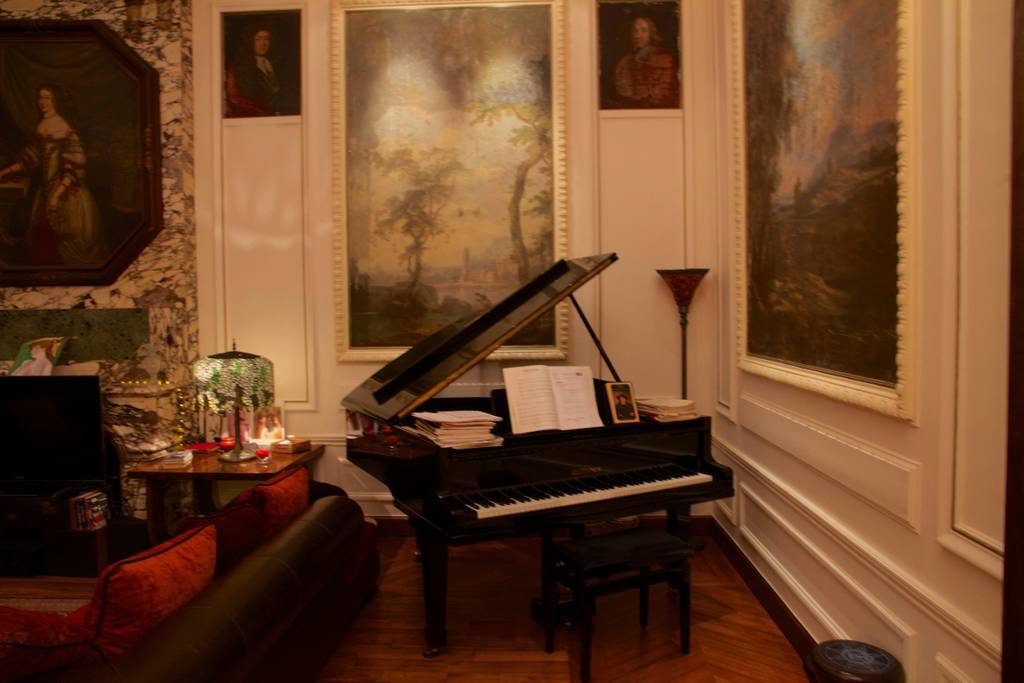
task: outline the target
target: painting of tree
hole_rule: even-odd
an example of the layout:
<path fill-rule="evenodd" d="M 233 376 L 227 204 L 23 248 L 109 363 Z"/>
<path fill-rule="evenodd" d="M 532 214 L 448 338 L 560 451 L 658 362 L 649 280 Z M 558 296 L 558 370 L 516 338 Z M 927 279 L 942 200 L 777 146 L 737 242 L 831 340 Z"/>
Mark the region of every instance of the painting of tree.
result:
<path fill-rule="evenodd" d="M 565 174 L 557 169 L 559 139 L 554 111 L 552 55 L 554 9 L 561 2 L 398 8 L 381 7 L 356 0 L 344 13 L 344 228 L 346 277 L 343 289 L 348 349 L 368 349 L 410 346 L 444 326 L 489 308 L 551 265 L 557 257 L 560 207 Z M 553 315 L 540 319 L 511 341 L 514 346 L 554 348 L 557 342 Z"/>
<path fill-rule="evenodd" d="M 746 268 L 747 354 L 892 388 L 897 382 L 898 254 L 898 0 L 744 0 L 743 17 L 746 171 Z"/>

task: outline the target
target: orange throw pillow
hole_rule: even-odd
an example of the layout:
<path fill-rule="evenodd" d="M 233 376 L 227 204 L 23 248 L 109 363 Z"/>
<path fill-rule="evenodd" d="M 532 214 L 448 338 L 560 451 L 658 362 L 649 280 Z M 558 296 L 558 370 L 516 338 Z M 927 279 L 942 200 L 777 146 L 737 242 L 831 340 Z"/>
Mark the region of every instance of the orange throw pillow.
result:
<path fill-rule="evenodd" d="M 104 653 L 115 656 L 123 653 L 157 625 L 203 590 L 213 579 L 216 561 L 216 528 L 210 524 L 184 533 L 148 550 L 108 566 L 100 575 L 91 601 L 83 610 L 83 622 Z"/>
<path fill-rule="evenodd" d="M 0 683 L 8 683 L 38 672 L 64 667 L 102 661 L 102 655 L 99 649 L 92 641 L 91 634 L 74 620 L 60 615 L 36 612 L 7 607 L 0 607 Z"/>
<path fill-rule="evenodd" d="M 285 470 L 264 482 L 240 494 L 237 499 L 240 504 L 252 500 L 263 513 L 265 538 L 275 535 L 303 512 L 309 505 L 309 477 L 306 469 L 301 466 Z"/>

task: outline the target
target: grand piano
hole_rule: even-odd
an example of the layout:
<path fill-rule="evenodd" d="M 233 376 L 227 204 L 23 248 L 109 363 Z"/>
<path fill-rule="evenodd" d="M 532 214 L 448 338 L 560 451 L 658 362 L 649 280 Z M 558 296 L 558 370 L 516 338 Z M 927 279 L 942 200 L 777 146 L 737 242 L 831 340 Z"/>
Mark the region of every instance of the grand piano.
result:
<path fill-rule="evenodd" d="M 605 427 L 511 435 L 505 390 L 494 390 L 489 397 L 439 397 L 435 396 L 506 341 L 568 296 L 617 382 L 618 375 L 572 293 L 617 260 L 614 253 L 560 261 L 496 305 L 472 319 L 450 325 L 416 345 L 374 374 L 341 401 L 344 407 L 390 428 L 408 424 L 414 411 L 483 410 L 505 418 L 494 431 L 505 438 L 501 447 L 461 449 L 444 448 L 404 431 L 389 429 L 350 440 L 347 459 L 388 486 L 398 509 L 408 515 L 421 553 L 426 619 L 426 656 L 435 656 L 446 643 L 447 548 L 512 536 L 539 534 L 548 545 L 555 529 L 581 530 L 583 524 L 664 509 L 669 530 L 683 536 L 691 504 L 733 496 L 732 471 L 714 461 L 710 449 L 710 417 L 700 417 L 686 422 L 613 424 L 605 410 L 601 380 L 594 380 Z"/>

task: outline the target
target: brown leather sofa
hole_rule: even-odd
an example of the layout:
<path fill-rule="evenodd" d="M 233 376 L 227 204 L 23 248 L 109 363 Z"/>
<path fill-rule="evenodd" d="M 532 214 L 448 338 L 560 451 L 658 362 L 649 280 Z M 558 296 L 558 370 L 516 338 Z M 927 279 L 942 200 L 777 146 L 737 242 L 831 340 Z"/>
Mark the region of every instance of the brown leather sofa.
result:
<path fill-rule="evenodd" d="M 281 533 L 263 543 L 181 609 L 173 614 L 124 655 L 104 664 L 50 671 L 24 680 L 36 683 L 115 681 L 136 683 L 313 681 L 362 607 L 374 595 L 379 572 L 376 527 L 365 520 L 360 507 L 345 496 L 332 495 L 316 500 Z"/>

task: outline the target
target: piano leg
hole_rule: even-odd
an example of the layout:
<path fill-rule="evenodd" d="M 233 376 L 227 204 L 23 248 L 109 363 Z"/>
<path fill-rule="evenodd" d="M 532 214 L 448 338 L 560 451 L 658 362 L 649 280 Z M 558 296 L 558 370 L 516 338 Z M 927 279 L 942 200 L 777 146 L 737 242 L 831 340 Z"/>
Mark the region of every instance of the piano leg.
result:
<path fill-rule="evenodd" d="M 423 656 L 429 658 L 437 656 L 446 644 L 446 602 L 448 551 L 447 543 L 426 531 L 417 530 L 417 542 L 421 555 L 421 565 L 426 622 L 425 632 L 426 646 Z"/>

